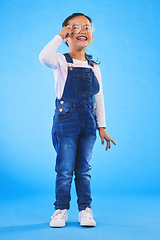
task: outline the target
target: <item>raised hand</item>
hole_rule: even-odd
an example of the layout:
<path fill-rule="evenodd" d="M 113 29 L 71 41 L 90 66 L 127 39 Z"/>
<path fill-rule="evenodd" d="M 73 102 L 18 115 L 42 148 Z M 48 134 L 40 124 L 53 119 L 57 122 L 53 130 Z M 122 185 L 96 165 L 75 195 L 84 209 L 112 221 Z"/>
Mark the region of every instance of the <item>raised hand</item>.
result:
<path fill-rule="evenodd" d="M 70 36 L 72 32 L 69 25 L 67 26 L 66 26 L 62 28 L 60 33 L 58 34 L 62 37 L 63 41 L 65 41 L 66 42 L 68 37 Z"/>

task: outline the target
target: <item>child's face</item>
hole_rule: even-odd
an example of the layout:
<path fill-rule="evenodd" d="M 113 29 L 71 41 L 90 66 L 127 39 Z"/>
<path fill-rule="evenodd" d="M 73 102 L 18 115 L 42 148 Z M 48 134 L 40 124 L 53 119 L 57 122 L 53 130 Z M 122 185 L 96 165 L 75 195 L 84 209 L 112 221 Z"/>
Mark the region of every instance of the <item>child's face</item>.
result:
<path fill-rule="evenodd" d="M 72 18 L 68 23 L 72 30 L 72 34 L 68 37 L 67 42 L 68 46 L 73 49 L 74 47 L 77 48 L 77 47 L 83 49 L 81 48 L 86 48 L 93 40 L 92 27 L 90 22 L 86 17 L 82 16 L 79 16 Z M 79 28 L 77 32 L 77 30 L 78 26 Z"/>

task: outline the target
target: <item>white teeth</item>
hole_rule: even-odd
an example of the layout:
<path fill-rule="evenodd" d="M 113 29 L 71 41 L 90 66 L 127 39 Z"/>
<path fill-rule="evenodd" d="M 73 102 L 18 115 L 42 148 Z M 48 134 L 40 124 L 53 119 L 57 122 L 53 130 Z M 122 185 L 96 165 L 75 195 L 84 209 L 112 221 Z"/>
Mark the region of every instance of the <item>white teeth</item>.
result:
<path fill-rule="evenodd" d="M 81 40 L 87 40 L 87 38 L 85 37 L 79 37 L 76 39 Z"/>

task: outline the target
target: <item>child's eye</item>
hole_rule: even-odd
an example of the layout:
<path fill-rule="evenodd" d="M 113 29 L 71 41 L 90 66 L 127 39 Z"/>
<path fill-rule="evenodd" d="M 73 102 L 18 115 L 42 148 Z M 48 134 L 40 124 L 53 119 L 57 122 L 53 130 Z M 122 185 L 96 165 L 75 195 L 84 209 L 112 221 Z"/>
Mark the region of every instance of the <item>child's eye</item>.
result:
<path fill-rule="evenodd" d="M 85 26 L 84 27 L 85 30 L 90 30 L 91 28 L 91 27 L 87 25 Z"/>
<path fill-rule="evenodd" d="M 79 25 L 74 25 L 73 24 L 72 29 L 79 29 Z"/>

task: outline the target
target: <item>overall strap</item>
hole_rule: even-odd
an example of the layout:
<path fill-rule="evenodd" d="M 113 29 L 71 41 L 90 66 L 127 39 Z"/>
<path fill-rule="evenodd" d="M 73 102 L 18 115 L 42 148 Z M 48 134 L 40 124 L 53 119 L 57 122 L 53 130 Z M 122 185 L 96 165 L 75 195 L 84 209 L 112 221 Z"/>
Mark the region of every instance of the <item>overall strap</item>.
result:
<path fill-rule="evenodd" d="M 70 53 L 65 53 L 64 55 L 66 59 L 66 60 L 68 63 L 72 63 L 73 65 L 73 60 L 69 54 Z M 94 67 L 94 63 L 91 61 L 93 60 L 91 60 L 87 58 L 86 58 L 88 62 L 89 65 L 93 67 Z"/>
<path fill-rule="evenodd" d="M 69 54 L 70 53 L 65 53 L 64 55 L 66 59 L 67 62 L 69 63 L 73 63 L 73 60 Z"/>

